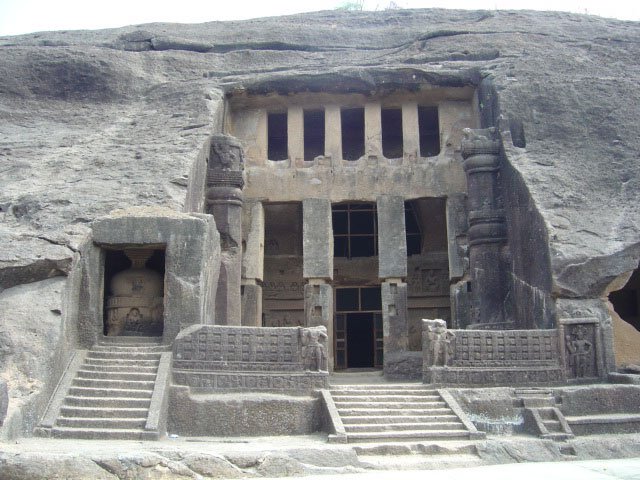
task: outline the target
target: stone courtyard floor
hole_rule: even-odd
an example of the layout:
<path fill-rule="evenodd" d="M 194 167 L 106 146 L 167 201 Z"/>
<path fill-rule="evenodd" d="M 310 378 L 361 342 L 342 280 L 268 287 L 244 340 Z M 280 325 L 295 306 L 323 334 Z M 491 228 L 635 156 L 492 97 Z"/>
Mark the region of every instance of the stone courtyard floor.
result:
<path fill-rule="evenodd" d="M 88 440 L 61 440 L 38 438 L 27 438 L 0 444 L 0 480 L 75 479 L 152 479 L 263 478 L 302 477 L 306 478 L 375 479 L 389 478 L 390 471 L 402 471 L 402 479 L 426 478 L 425 470 L 430 480 L 465 478 L 501 480 L 517 478 L 601 480 L 615 478 L 640 480 L 640 434 L 586 436 L 563 442 L 556 442 L 524 436 L 490 436 L 486 440 L 464 441 L 367 443 L 338 445 L 326 443 L 327 435 L 233 438 L 168 438 L 157 442 Z"/>

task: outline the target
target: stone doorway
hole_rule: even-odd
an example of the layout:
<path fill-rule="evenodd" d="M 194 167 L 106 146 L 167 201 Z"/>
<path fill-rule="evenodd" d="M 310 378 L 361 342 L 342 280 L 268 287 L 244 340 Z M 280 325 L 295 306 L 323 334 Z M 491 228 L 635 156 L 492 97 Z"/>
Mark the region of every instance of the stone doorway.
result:
<path fill-rule="evenodd" d="M 359 368 L 383 368 L 383 339 L 381 301 L 381 291 L 380 286 L 366 286 L 362 287 L 351 287 L 335 288 L 335 303 L 336 307 L 334 333 L 335 370 L 339 370 Z"/>
<path fill-rule="evenodd" d="M 105 259 L 103 334 L 107 336 L 162 336 L 164 325 L 164 291 L 165 253 L 164 249 L 142 248 L 127 248 L 122 250 L 106 250 Z"/>

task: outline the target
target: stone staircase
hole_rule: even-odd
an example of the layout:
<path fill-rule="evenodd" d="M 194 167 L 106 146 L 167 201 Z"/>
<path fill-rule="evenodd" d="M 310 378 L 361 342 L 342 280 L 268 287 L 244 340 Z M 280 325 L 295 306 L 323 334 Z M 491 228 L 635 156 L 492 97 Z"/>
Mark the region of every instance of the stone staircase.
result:
<path fill-rule="evenodd" d="M 365 385 L 335 385 L 329 392 L 340 422 L 338 430 L 343 428 L 346 439 L 333 441 L 360 442 L 483 438 L 485 433 L 477 431 L 473 425 L 466 417 L 453 398 L 445 391 L 428 388 L 420 384 L 383 384 Z"/>
<path fill-rule="evenodd" d="M 79 351 L 64 375 L 49 405 L 47 412 L 36 433 L 56 438 L 153 440 L 159 437 L 159 420 L 170 363 L 171 354 L 157 337 L 103 337 L 90 351 Z"/>
<path fill-rule="evenodd" d="M 533 388 L 518 388 L 514 390 L 516 400 L 515 405 L 523 407 L 523 411 L 526 428 L 535 433 L 541 438 L 549 439 L 557 441 L 564 441 L 573 438 L 574 435 L 567 421 L 558 407 L 553 391 L 549 389 L 531 387 Z"/>

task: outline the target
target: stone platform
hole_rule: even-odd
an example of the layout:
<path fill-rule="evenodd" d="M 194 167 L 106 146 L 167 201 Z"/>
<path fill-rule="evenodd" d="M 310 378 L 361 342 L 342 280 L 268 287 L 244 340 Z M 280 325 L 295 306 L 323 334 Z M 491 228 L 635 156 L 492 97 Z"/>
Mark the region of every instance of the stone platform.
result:
<path fill-rule="evenodd" d="M 426 478 L 424 470 L 430 470 L 428 478 L 512 478 L 523 472 L 535 472 L 537 478 L 555 479 L 578 478 L 585 480 L 605 480 L 611 478 L 634 478 L 628 472 L 637 473 L 640 466 L 640 434 L 628 435 L 598 435 L 572 440 L 561 445 L 555 442 L 518 436 L 471 441 L 403 442 L 345 445 L 326 445 L 326 435 L 237 438 L 174 438 L 158 442 L 61 440 L 37 438 L 24 439 L 11 443 L 0 443 L 0 465 L 4 478 L 15 480 L 33 480 L 65 477 L 69 480 L 83 479 L 152 478 L 272 478 L 316 475 L 328 478 L 339 475 L 343 478 L 388 478 L 389 470 L 403 470 L 403 478 Z M 618 458 L 604 463 L 594 461 Z M 588 464 L 574 460 L 592 460 Z M 605 475 L 604 466 L 612 476 Z"/>

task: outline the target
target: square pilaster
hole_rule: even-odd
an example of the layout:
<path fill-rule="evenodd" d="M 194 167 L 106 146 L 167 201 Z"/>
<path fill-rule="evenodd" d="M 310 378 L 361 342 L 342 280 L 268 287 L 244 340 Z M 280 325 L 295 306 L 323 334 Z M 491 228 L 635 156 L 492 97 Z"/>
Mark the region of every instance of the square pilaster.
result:
<path fill-rule="evenodd" d="M 365 148 L 366 156 L 375 156 L 381 158 L 382 156 L 382 144 L 381 107 L 380 103 L 372 102 L 365 104 Z"/>
<path fill-rule="evenodd" d="M 304 287 L 305 326 L 309 327 L 318 326 L 326 326 L 328 338 L 327 345 L 327 349 L 328 367 L 329 371 L 333 371 L 334 362 L 333 343 L 333 291 L 332 286 L 319 279 L 312 279 Z"/>
<path fill-rule="evenodd" d="M 331 202 L 327 199 L 316 199 L 311 198 L 303 200 L 303 278 L 310 278 L 333 279 L 333 235 Z"/>
<path fill-rule="evenodd" d="M 408 350 L 408 320 L 407 297 L 407 284 L 399 279 L 390 279 L 381 283 L 381 294 L 383 318 L 383 327 L 384 359 L 390 358 L 389 354 Z"/>
<path fill-rule="evenodd" d="M 304 160 L 304 134 L 303 130 L 304 120 L 304 116 L 302 107 L 296 106 L 288 107 L 287 130 L 287 136 L 289 157 L 293 165 L 300 161 Z"/>
<path fill-rule="evenodd" d="M 342 140 L 341 117 L 340 107 L 336 105 L 327 105 L 325 108 L 325 151 L 326 155 L 330 155 L 334 164 L 338 160 L 342 159 Z"/>
<path fill-rule="evenodd" d="M 407 253 L 405 220 L 404 203 L 404 198 L 400 196 L 383 195 L 377 198 L 379 267 L 379 278 L 383 279 L 390 278 L 406 278 L 407 274 Z"/>
<path fill-rule="evenodd" d="M 420 151 L 419 124 L 417 103 L 413 102 L 407 102 L 402 104 L 402 118 L 403 140 L 403 150 L 405 158 L 418 158 Z"/>

